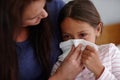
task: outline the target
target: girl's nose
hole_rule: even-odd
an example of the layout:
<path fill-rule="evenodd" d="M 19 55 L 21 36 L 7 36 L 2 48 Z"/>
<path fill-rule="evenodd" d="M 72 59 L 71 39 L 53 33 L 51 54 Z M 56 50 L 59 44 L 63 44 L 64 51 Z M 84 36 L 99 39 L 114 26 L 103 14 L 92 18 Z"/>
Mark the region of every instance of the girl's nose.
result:
<path fill-rule="evenodd" d="M 73 39 L 80 39 L 80 37 L 75 35 L 74 37 L 73 35 Z"/>

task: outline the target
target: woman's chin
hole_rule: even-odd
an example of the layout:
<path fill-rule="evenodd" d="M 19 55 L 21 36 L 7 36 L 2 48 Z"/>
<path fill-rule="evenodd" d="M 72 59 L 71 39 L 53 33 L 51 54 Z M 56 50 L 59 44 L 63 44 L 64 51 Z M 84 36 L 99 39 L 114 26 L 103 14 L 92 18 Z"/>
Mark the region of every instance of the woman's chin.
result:
<path fill-rule="evenodd" d="M 22 25 L 22 27 L 34 26 L 39 24 L 39 21 L 38 23 L 30 24 Z"/>

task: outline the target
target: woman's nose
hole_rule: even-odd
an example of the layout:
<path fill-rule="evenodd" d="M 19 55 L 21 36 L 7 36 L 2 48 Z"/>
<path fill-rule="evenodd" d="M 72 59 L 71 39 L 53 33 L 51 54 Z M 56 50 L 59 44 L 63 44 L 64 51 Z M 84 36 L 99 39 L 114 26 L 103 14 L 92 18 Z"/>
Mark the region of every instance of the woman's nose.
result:
<path fill-rule="evenodd" d="M 44 18 L 45 18 L 49 15 L 48 14 L 44 8 L 42 11 L 41 17 Z"/>

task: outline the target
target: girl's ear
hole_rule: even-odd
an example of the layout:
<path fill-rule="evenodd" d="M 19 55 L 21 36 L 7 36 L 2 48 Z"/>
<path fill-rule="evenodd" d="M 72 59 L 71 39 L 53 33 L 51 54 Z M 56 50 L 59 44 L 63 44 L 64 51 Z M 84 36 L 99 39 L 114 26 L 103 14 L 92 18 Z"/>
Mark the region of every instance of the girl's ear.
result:
<path fill-rule="evenodd" d="M 104 23 L 100 22 L 97 27 L 96 30 L 96 37 L 99 37 L 102 31 L 103 24 Z"/>

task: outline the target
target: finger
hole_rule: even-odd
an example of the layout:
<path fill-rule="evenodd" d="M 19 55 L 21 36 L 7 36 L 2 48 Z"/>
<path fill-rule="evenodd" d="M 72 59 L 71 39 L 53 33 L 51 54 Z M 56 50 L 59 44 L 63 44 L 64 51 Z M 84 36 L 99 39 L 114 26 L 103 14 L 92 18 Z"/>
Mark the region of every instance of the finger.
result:
<path fill-rule="evenodd" d="M 87 61 L 85 60 L 89 60 L 87 59 L 91 56 L 89 50 L 84 50 L 81 57 L 81 62 L 84 63 Z"/>
<path fill-rule="evenodd" d="M 81 58 L 81 60 L 85 59 L 83 60 L 88 59 L 89 56 L 87 55 L 82 55 Z"/>
<path fill-rule="evenodd" d="M 80 50 L 78 56 L 77 55 L 77 60 L 81 62 L 82 52 L 82 50 Z"/>
<path fill-rule="evenodd" d="M 86 65 L 86 60 L 88 59 L 82 58 L 81 59 L 81 63 L 84 65 Z"/>
<path fill-rule="evenodd" d="M 80 43 L 75 49 L 73 53 L 72 54 L 72 58 L 73 58 L 77 59 L 81 51 L 81 49 L 82 45 Z"/>
<path fill-rule="evenodd" d="M 84 56 L 87 55 L 85 56 L 90 56 L 90 50 L 89 50 L 85 48 L 85 51 L 84 49 L 82 55 Z"/>
<path fill-rule="evenodd" d="M 68 55 L 67 56 L 67 57 L 71 56 L 75 49 L 75 47 L 76 46 L 72 45 L 71 49 Z"/>
<path fill-rule="evenodd" d="M 90 57 L 94 57 L 98 56 L 98 52 L 92 47 L 91 46 L 87 46 L 83 52 L 83 55 L 86 55 Z"/>
<path fill-rule="evenodd" d="M 85 49 L 90 50 L 92 52 L 96 52 L 95 48 L 89 45 L 87 45 Z"/>

